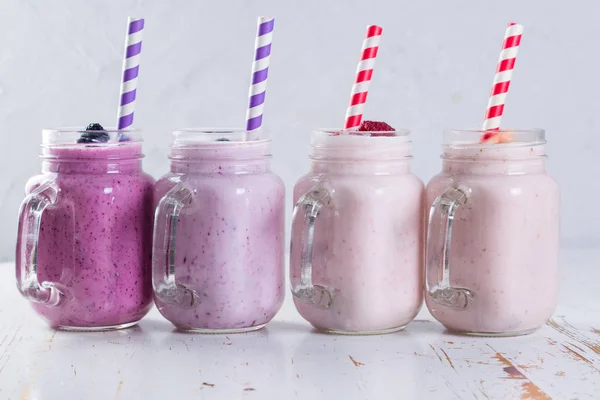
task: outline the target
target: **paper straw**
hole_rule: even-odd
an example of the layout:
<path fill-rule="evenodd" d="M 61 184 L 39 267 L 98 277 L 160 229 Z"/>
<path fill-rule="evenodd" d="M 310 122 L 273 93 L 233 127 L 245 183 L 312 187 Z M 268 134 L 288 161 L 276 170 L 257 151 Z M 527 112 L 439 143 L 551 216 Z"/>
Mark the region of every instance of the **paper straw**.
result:
<path fill-rule="evenodd" d="M 350 102 L 346 112 L 344 129 L 352 129 L 360 126 L 367 97 L 369 85 L 372 77 L 375 62 L 382 33 L 382 28 L 375 25 L 369 25 L 366 32 L 366 36 L 363 43 L 360 60 L 357 67 L 357 71 L 355 81 L 351 93 Z"/>
<path fill-rule="evenodd" d="M 500 125 L 506 99 L 510 84 L 523 31 L 523 26 L 512 22 L 507 27 L 498 63 L 494 77 L 493 84 L 482 129 L 485 131 L 500 129 Z M 488 133 L 486 136 L 493 136 Z"/>
<path fill-rule="evenodd" d="M 123 75 L 120 89 L 118 115 L 117 116 L 117 126 L 119 130 L 128 128 L 132 126 L 134 118 L 135 105 L 139 68 L 139 63 L 142 46 L 142 40 L 144 24 L 144 19 L 129 17 L 127 25 L 127 32 L 125 46 L 125 51 L 123 65 Z"/>
<path fill-rule="evenodd" d="M 271 48 L 274 25 L 274 18 L 270 17 L 259 17 L 258 21 L 257 36 L 255 42 L 255 56 L 252 66 L 251 85 L 249 91 L 249 104 L 246 116 L 246 131 L 253 131 L 261 128 L 264 108 Z"/>

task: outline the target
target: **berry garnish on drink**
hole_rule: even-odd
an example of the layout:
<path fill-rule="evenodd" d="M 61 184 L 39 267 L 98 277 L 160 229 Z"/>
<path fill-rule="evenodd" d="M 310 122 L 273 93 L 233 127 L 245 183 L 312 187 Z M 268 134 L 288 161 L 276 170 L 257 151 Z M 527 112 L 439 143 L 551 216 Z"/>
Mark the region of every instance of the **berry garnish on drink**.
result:
<path fill-rule="evenodd" d="M 384 122 L 378 121 L 363 121 L 359 127 L 357 131 L 366 132 L 372 132 L 371 135 L 372 137 L 387 136 L 396 136 L 395 129 L 388 124 Z"/>
<path fill-rule="evenodd" d="M 98 123 L 90 123 L 86 128 L 79 139 L 78 139 L 77 143 L 104 143 L 108 142 L 110 138 L 109 135 L 103 127 Z"/>

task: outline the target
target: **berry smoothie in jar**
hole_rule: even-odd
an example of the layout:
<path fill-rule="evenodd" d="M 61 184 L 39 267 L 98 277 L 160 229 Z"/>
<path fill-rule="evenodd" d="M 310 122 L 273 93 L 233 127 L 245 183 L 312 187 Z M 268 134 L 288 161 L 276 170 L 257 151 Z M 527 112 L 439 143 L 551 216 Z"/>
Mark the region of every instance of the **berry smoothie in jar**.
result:
<path fill-rule="evenodd" d="M 16 257 L 16 273 L 19 290 L 31 303 L 36 312 L 55 328 L 71 330 L 99 330 L 124 328 L 134 325 L 148 312 L 152 304 L 152 295 L 150 267 L 153 200 L 153 179 L 142 171 L 142 139 L 138 130 L 106 130 L 98 124 L 90 124 L 86 130 L 64 129 L 45 130 L 43 134 L 42 155 L 42 174 L 32 177 L 25 186 L 27 195 L 21 206 Z"/>
<path fill-rule="evenodd" d="M 180 330 L 204 333 L 232 333 L 260 329 L 272 319 L 281 307 L 284 297 L 284 204 L 285 190 L 282 180 L 270 170 L 270 140 L 264 130 L 249 132 L 242 130 L 208 129 L 189 129 L 174 132 L 174 139 L 171 149 L 171 171 L 157 182 L 155 192 L 156 207 L 153 250 L 153 280 L 155 300 L 160 313 Z"/>
<path fill-rule="evenodd" d="M 298 181 L 294 189 L 295 210 L 292 224 L 290 274 L 295 305 L 301 315 L 316 328 L 327 332 L 351 334 L 372 334 L 392 332 L 402 329 L 416 316 L 422 304 L 423 294 L 423 206 L 424 184 L 410 171 L 411 145 L 409 131 L 395 130 L 386 124 L 365 121 L 359 131 L 320 130 L 313 132 L 310 171 Z"/>
<path fill-rule="evenodd" d="M 426 303 L 432 315 L 450 330 L 473 335 L 509 336 L 530 333 L 544 324 L 551 316 L 557 305 L 558 291 L 559 213 L 559 189 L 556 183 L 546 172 L 545 134 L 543 130 L 499 131 L 494 132 L 450 130 L 444 132 L 443 163 L 442 172 L 430 181 L 426 191 L 429 223 L 427 241 L 426 274 Z M 495 139 L 480 141 L 481 137 Z"/>

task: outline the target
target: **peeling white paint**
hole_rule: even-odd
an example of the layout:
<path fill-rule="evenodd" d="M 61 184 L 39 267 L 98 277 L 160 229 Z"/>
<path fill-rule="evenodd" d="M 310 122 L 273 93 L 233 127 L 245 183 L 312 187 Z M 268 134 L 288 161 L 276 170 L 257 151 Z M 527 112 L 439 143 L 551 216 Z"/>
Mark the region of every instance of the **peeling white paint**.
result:
<path fill-rule="evenodd" d="M 175 391 L 182 398 L 230 399 L 252 396 L 263 399 L 418 399 L 572 399 L 595 399 L 600 391 L 600 347 L 600 309 L 592 300 L 597 290 L 594 283 L 600 281 L 600 271 L 597 267 L 600 251 L 578 251 L 564 252 L 561 303 L 552 323 L 532 335 L 514 338 L 473 338 L 449 334 L 424 311 L 402 332 L 382 336 L 360 337 L 336 336 L 316 333 L 296 312 L 289 297 L 275 320 L 261 331 L 235 335 L 193 335 L 174 332 L 172 326 L 154 310 L 135 328 L 126 331 L 83 334 L 53 331 L 47 328 L 19 295 L 13 285 L 12 264 L 0 264 L 0 293 L 5 294 L 0 304 L 0 398 L 19 398 L 24 392 L 32 398 L 85 398 L 90 400 L 110 398 L 170 398 Z"/>

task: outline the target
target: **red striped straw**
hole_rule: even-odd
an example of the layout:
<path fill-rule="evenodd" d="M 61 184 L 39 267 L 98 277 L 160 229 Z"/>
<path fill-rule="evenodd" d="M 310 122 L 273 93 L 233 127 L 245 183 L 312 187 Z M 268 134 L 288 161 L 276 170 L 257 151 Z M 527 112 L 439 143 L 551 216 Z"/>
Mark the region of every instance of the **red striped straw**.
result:
<path fill-rule="evenodd" d="M 506 98 L 509 88 L 523 31 L 523 26 L 512 22 L 507 27 L 498 63 L 494 77 L 493 84 L 482 129 L 485 131 L 500 129 L 500 124 L 504 109 Z M 495 136 L 495 133 L 487 132 L 482 136 L 482 141 L 486 141 Z"/>
<path fill-rule="evenodd" d="M 375 25 L 368 25 L 366 35 L 362 48 L 361 57 L 358 64 L 355 82 L 352 88 L 350 102 L 346 113 L 344 129 L 353 129 L 359 127 L 361 123 L 364 108 L 367 98 L 369 85 L 370 83 L 382 33 L 382 27 Z"/>

